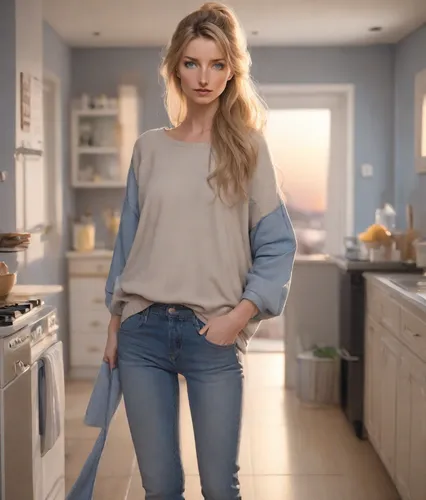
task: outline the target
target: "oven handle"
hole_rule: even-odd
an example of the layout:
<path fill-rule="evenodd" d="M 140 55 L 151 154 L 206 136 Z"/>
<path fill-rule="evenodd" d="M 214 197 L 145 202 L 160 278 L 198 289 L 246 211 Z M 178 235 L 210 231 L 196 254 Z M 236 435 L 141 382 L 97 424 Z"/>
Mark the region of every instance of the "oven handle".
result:
<path fill-rule="evenodd" d="M 359 357 L 350 355 L 350 353 L 345 349 L 340 348 L 338 351 L 339 354 L 342 359 L 349 362 L 357 362 L 361 359 Z"/>
<path fill-rule="evenodd" d="M 15 375 L 20 375 L 27 371 L 30 367 L 30 365 L 26 364 L 21 360 L 19 360 L 14 363 L 14 367 Z"/>

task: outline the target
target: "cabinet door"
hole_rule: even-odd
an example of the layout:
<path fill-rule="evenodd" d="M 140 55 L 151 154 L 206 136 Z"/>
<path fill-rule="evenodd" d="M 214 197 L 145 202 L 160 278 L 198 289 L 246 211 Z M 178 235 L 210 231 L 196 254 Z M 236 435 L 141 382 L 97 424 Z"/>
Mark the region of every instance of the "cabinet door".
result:
<path fill-rule="evenodd" d="M 380 372 L 379 376 L 380 384 L 380 418 L 379 422 L 380 434 L 380 454 L 385 465 L 391 477 L 395 476 L 396 423 L 397 407 L 397 392 L 398 372 L 399 362 L 401 354 L 401 344 L 386 330 L 382 328 L 380 338 Z"/>
<path fill-rule="evenodd" d="M 426 395 L 426 364 L 416 358 L 410 364 L 410 376 L 411 388 L 410 393 L 411 397 L 410 408 L 410 457 L 409 486 L 410 500 L 425 500 L 426 496 Z"/>
<path fill-rule="evenodd" d="M 380 350 L 380 328 L 371 317 L 368 316 L 366 332 L 366 378 L 365 387 L 366 409 L 366 425 L 370 440 L 378 451 L 380 443 L 380 414 L 381 410 L 380 393 L 381 389 L 380 385 L 381 377 L 380 373 L 381 369 L 380 365 L 381 361 Z"/>
<path fill-rule="evenodd" d="M 399 492 L 404 500 L 411 500 L 409 492 L 410 464 L 410 440 L 411 404 L 411 377 L 410 373 L 411 369 L 411 356 L 405 348 L 403 348 L 400 360 L 398 372 L 397 399 L 396 445 L 395 481 Z"/>
<path fill-rule="evenodd" d="M 365 363 L 364 368 L 365 372 L 364 381 L 365 379 L 364 388 L 365 386 L 364 395 L 364 423 L 368 433 L 370 436 L 373 432 L 372 413 L 372 397 L 373 367 L 372 361 L 373 359 L 373 337 L 375 332 L 374 328 L 374 324 L 368 316 L 365 331 Z"/>

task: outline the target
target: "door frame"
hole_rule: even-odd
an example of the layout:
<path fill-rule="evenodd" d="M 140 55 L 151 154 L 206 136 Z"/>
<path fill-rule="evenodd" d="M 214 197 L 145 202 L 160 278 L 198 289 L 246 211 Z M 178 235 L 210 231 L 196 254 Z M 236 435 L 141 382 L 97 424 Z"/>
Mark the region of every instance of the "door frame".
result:
<path fill-rule="evenodd" d="M 299 84 L 290 85 L 282 84 L 261 84 L 258 86 L 261 97 L 267 104 L 268 100 L 274 97 L 279 98 L 284 98 L 295 97 L 302 98 L 303 96 L 328 95 L 330 98 L 335 97 L 342 98 L 344 101 L 346 120 L 346 141 L 344 187 L 346 200 L 344 224 L 345 236 L 349 236 L 354 234 L 354 201 L 355 195 L 354 191 L 355 185 L 354 148 L 354 120 L 355 86 L 352 84 Z"/>
<path fill-rule="evenodd" d="M 54 225 L 53 230 L 55 239 L 59 244 L 63 237 L 64 230 L 63 215 L 63 201 L 64 193 L 63 178 L 63 163 L 64 159 L 63 152 L 63 141 L 62 134 L 64 118 L 63 116 L 61 98 L 62 98 L 61 81 L 57 75 L 47 70 L 43 70 L 43 85 L 47 82 L 51 85 L 54 96 L 53 100 L 54 104 L 54 122 L 56 125 L 54 128 L 54 168 L 50 165 L 46 165 L 48 174 L 53 173 L 53 185 L 55 186 L 52 205 L 54 206 L 52 221 Z M 46 138 L 44 138 L 44 151 L 46 148 Z"/>

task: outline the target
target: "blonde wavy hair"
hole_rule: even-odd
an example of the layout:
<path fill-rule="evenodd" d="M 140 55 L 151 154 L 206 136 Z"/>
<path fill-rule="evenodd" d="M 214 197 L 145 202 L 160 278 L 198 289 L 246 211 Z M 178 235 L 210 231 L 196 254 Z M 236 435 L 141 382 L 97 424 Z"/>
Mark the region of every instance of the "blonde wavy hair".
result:
<path fill-rule="evenodd" d="M 171 122 L 175 127 L 183 122 L 187 113 L 186 98 L 181 88 L 180 81 L 177 75 L 177 70 L 183 54 L 189 42 L 200 37 L 213 40 L 221 49 L 233 75 L 219 99 L 219 107 L 214 117 L 211 133 L 212 148 L 215 161 L 215 168 L 208 178 L 209 183 L 214 180 L 220 197 L 222 192 L 246 199 L 248 195 L 247 185 L 256 170 L 258 151 L 258 132 L 263 133 L 266 120 L 266 107 L 257 92 L 250 75 L 251 59 L 243 32 L 233 11 L 223 4 L 209 1 L 180 21 L 166 49 L 161 66 L 161 74 L 165 83 L 165 106 Z"/>

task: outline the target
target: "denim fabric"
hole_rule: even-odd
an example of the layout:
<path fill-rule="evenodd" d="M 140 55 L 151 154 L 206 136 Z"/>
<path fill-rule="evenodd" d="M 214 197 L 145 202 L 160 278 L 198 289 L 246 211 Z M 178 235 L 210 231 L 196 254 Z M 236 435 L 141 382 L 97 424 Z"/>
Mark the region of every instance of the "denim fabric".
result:
<path fill-rule="evenodd" d="M 111 371 L 108 364 L 103 361 L 86 412 L 85 421 L 85 425 L 102 428 L 91 452 L 85 463 L 79 476 L 67 496 L 67 500 L 92 500 L 97 471 L 106 440 L 109 426 L 113 416 L 121 400 L 121 388 L 117 368 Z"/>
<path fill-rule="evenodd" d="M 196 445 L 197 456 L 203 496 L 207 500 L 241 500 L 238 476 L 238 464 L 243 384 L 243 371 L 236 345 L 222 346 L 214 344 L 205 336 L 198 333 L 204 325 L 191 310 L 181 306 L 155 304 L 140 313 L 133 315 L 123 322 L 118 337 L 118 365 L 125 406 L 144 488 L 146 492 L 146 500 L 184 500 L 184 482 L 179 443 L 179 390 L 178 373 L 182 374 L 186 380 Z"/>

